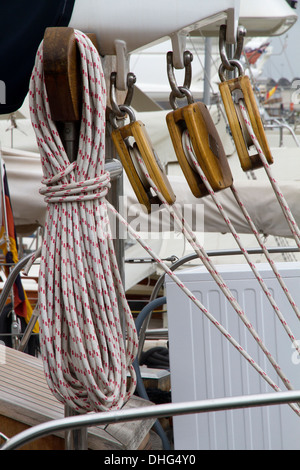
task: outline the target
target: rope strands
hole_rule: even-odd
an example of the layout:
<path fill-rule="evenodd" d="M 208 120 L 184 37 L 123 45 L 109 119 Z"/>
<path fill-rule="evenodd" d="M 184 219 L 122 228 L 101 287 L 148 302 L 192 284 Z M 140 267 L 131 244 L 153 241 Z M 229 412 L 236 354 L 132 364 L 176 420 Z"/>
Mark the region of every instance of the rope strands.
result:
<path fill-rule="evenodd" d="M 255 146 L 263 166 L 265 170 L 280 206 L 289 226 L 289 227 L 297 245 L 300 249 L 300 230 L 296 222 L 285 198 L 278 184 L 271 171 L 270 166 L 265 156 L 258 140 L 254 132 L 245 106 L 243 100 L 239 100 L 239 107 L 241 111 L 242 116 L 248 131 Z"/>
<path fill-rule="evenodd" d="M 133 361 L 137 352 L 137 333 L 125 295 L 117 264 L 106 206 L 104 199 L 110 187 L 109 173 L 105 171 L 105 118 L 106 96 L 105 83 L 99 54 L 87 36 L 75 29 L 75 35 L 81 58 L 83 89 L 82 115 L 77 160 L 70 164 L 55 124 L 52 120 L 43 75 L 43 41 L 38 50 L 30 84 L 29 96 L 31 118 L 40 152 L 45 186 L 41 191 L 48 203 L 44 238 L 42 247 L 39 286 L 39 299 L 42 355 L 48 386 L 58 400 L 80 412 L 113 410 L 121 408 L 134 392 L 136 383 Z M 120 307 L 124 314 L 125 332 L 121 328 L 119 312 Z"/>
<path fill-rule="evenodd" d="M 284 317 L 271 293 L 257 269 L 254 263 L 250 259 L 249 255 L 242 243 L 231 221 L 223 207 L 218 200 L 201 167 L 194 156 L 193 149 L 188 133 L 186 131 L 183 135 L 183 139 L 185 142 L 185 148 L 191 161 L 194 165 L 200 176 L 206 186 L 209 193 L 220 212 L 224 220 L 228 226 L 232 234 L 252 271 L 275 312 L 289 337 L 293 343 L 298 352 L 300 351 L 300 347 L 294 335 L 288 325 Z M 275 274 L 290 302 L 298 317 L 298 309 L 289 292 L 278 272 L 274 263 L 270 263 Z M 245 207 L 240 204 L 241 202 L 236 191 L 235 187 L 233 192 L 243 211 L 247 221 L 251 224 L 252 229 L 255 227 Z M 269 255 L 266 259 L 270 262 Z M 254 235 L 258 235 L 257 229 Z M 266 248 L 263 254 L 267 254 Z"/>
<path fill-rule="evenodd" d="M 268 250 L 266 246 L 263 242 L 261 237 L 243 202 L 241 200 L 237 190 L 233 184 L 231 189 L 234 196 L 244 215 L 244 216 L 248 223 L 264 254 L 276 277 L 291 305 L 298 319 L 300 320 L 300 313 L 299 309 L 291 295 L 281 275 L 276 266 L 276 263 L 272 259 Z"/>
<path fill-rule="evenodd" d="M 120 221 L 127 229 L 129 232 L 137 241 L 170 277 L 178 286 L 213 324 L 221 333 L 237 350 L 249 363 L 270 386 L 277 392 L 281 391 L 280 387 L 275 383 L 251 356 L 235 339 L 216 319 L 209 311 L 181 281 L 176 275 L 156 254 L 149 245 L 148 246 L 141 237 L 130 225 L 116 210 L 110 203 L 106 203 L 108 208 Z M 290 406 L 295 413 L 300 417 L 300 410 L 297 404 L 290 404 Z M 292 390 L 289 380 L 282 375 L 282 379 L 286 387 L 290 390 Z M 281 369 L 277 366 L 277 371 Z"/>
<path fill-rule="evenodd" d="M 277 374 L 287 389 L 292 390 L 292 385 L 260 337 L 233 295 L 207 254 L 186 222 L 177 211 L 174 203 L 171 207 L 151 178 L 144 163 L 142 157 L 137 157 L 142 170 L 150 185 L 172 217 L 200 259 L 227 299 L 247 328 L 267 358 Z M 212 315 L 178 278 L 153 252 L 131 228 L 123 218 L 110 206 L 108 207 L 112 210 L 135 238 L 157 262 L 185 293 L 209 319 L 221 332 L 240 352 L 253 366 L 260 374 L 274 389 L 279 389 L 275 384 L 260 367 L 227 331 Z M 295 408 L 296 413 L 300 414 L 299 409 Z"/>
<path fill-rule="evenodd" d="M 81 55 L 83 86 L 83 102 L 78 155 L 76 162 L 70 163 L 62 144 L 55 125 L 51 119 L 43 77 L 43 44 L 39 47 L 30 85 L 30 105 L 31 117 L 40 150 L 45 188 L 41 190 L 48 204 L 44 238 L 41 255 L 41 265 L 39 285 L 39 296 L 41 343 L 45 372 L 49 387 L 57 399 L 80 412 L 120 409 L 134 391 L 136 383 L 133 362 L 138 350 L 137 335 L 118 270 L 108 218 L 108 210 L 114 214 L 148 253 L 270 385 L 276 392 L 281 390 L 231 335 L 181 282 L 177 277 L 118 213 L 114 207 L 105 199 L 110 186 L 110 178 L 104 167 L 105 111 L 105 84 L 99 56 L 89 39 L 78 31 L 74 31 Z M 171 205 L 164 200 L 144 167 L 146 177 L 154 190 L 182 229 L 184 234 L 262 349 L 287 388 L 291 390 L 292 386 L 255 331 L 194 235 Z M 124 312 L 126 327 L 125 335 L 122 331 L 119 315 L 119 301 Z M 291 404 L 292 409 L 300 416 L 298 405 Z M 295 338 L 285 325 L 290 338 Z M 128 372 L 131 379 L 127 387 Z"/>

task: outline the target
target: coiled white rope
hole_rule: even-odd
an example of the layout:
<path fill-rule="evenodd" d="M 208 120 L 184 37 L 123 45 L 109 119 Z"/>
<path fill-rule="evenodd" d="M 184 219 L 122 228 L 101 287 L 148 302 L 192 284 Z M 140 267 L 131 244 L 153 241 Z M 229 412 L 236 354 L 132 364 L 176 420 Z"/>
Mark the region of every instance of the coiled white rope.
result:
<path fill-rule="evenodd" d="M 56 127 L 51 118 L 47 95 L 43 78 L 43 42 L 39 47 L 31 79 L 29 94 L 31 118 L 41 157 L 45 188 L 41 191 L 48 203 L 44 238 L 42 247 L 39 286 L 40 331 L 42 356 L 48 386 L 58 400 L 80 412 L 109 410 L 121 408 L 135 390 L 136 382 L 133 361 L 137 353 L 138 341 L 135 326 L 127 303 L 116 260 L 105 200 L 110 184 L 109 174 L 105 170 L 105 118 L 106 96 L 105 84 L 100 57 L 88 37 L 76 30 L 75 36 L 80 50 L 83 86 L 83 102 L 78 155 L 76 161 L 70 164 Z M 125 332 L 121 329 L 119 307 L 123 313 Z"/>
<path fill-rule="evenodd" d="M 103 80 L 93 77 L 93 85 L 101 83 L 101 93 L 89 89 L 91 67 L 85 65 L 97 60 L 92 55 L 93 47 L 85 36 L 76 31 L 76 38 L 80 46 L 83 60 L 83 77 L 89 81 L 84 84 L 85 102 L 81 130 L 80 146 L 77 161 L 70 165 L 51 119 L 42 78 L 42 46 L 38 51 L 36 64 L 32 77 L 30 92 L 32 121 L 36 131 L 47 189 L 43 191 L 48 202 L 46 235 L 42 249 L 41 274 L 39 294 L 39 304 L 41 312 L 41 330 L 43 357 L 46 375 L 50 388 L 59 400 L 81 411 L 120 408 L 134 390 L 135 380 L 132 362 L 137 351 L 137 341 L 136 334 L 119 275 L 111 237 L 108 229 L 106 208 L 110 209 L 125 224 L 129 231 L 170 276 L 275 390 L 280 390 L 261 368 L 181 282 L 174 274 L 104 198 L 109 188 L 109 179 L 104 170 L 104 158 L 97 159 L 97 154 L 104 156 L 104 132 L 105 114 L 99 112 L 99 101 L 93 108 L 88 100 L 95 97 L 103 97 Z M 127 333 L 127 351 L 120 326 L 115 285 L 126 315 Z M 193 234 L 187 233 L 189 240 L 200 254 L 201 258 L 222 286 L 222 281 L 206 254 L 200 251 Z M 266 354 L 287 388 L 291 389 L 290 383 L 267 350 Z M 132 377 L 130 389 L 126 390 L 127 369 Z M 299 408 L 292 404 L 292 408 L 299 414 Z M 227 291 L 228 298 L 234 303 L 231 294 Z M 242 318 L 245 314 L 239 309 Z"/>

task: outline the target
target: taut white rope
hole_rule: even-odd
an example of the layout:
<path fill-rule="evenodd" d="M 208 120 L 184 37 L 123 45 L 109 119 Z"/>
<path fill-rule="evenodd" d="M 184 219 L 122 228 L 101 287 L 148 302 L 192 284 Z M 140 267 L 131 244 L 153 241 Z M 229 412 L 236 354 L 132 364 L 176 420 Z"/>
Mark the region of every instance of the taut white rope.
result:
<path fill-rule="evenodd" d="M 298 352 L 300 352 L 300 347 L 295 336 L 291 330 L 277 304 L 271 293 L 257 269 L 255 265 L 251 260 L 249 255 L 234 227 L 231 221 L 223 207 L 218 200 L 216 195 L 197 160 L 194 154 L 192 144 L 188 133 L 186 130 L 183 134 L 183 138 L 184 146 L 196 170 L 199 174 L 209 193 L 220 212 L 225 222 L 228 226 L 232 234 L 251 269 L 280 321 L 293 344 Z M 271 260 L 268 254 L 266 247 L 263 245 L 258 236 L 258 232 L 246 209 L 239 198 L 236 190 L 233 186 L 233 193 L 245 216 L 260 244 L 279 282 L 298 317 L 299 318 L 298 308 L 282 279 L 275 265 Z"/>
<path fill-rule="evenodd" d="M 41 191 L 48 203 L 44 238 L 42 247 L 39 286 L 40 330 L 43 362 L 48 385 L 57 399 L 80 412 L 101 411 L 120 408 L 132 394 L 136 385 L 134 369 L 132 364 L 137 352 L 137 334 L 119 274 L 104 198 L 110 186 L 109 174 L 105 170 L 105 117 L 106 95 L 105 84 L 100 57 L 90 40 L 78 30 L 74 32 L 80 52 L 83 86 L 83 101 L 78 154 L 75 162 L 70 164 L 55 125 L 52 121 L 43 76 L 43 42 L 39 47 L 31 79 L 29 96 L 31 117 L 40 152 L 45 188 Z M 119 307 L 124 312 L 125 333 L 121 329 Z"/>
<path fill-rule="evenodd" d="M 300 230 L 296 222 L 285 198 L 280 188 L 278 183 L 272 174 L 271 169 L 264 154 L 252 127 L 251 122 L 249 117 L 245 106 L 243 100 L 239 100 L 239 106 L 246 126 L 255 146 L 267 175 L 281 208 L 289 226 L 292 234 L 298 247 L 300 248 Z"/>
<path fill-rule="evenodd" d="M 137 241 L 169 276 L 171 277 L 178 286 L 216 327 L 221 333 L 238 351 L 261 376 L 276 392 L 281 392 L 280 388 L 253 359 L 249 354 L 216 319 L 208 310 L 180 280 L 172 270 L 155 254 L 150 246 L 146 244 L 144 240 L 140 236 L 116 210 L 110 203 L 107 203 L 108 209 L 114 214 L 127 229 L 129 232 Z M 281 378 L 288 389 L 292 390 L 292 387 L 288 379 L 282 374 Z M 298 405 L 291 403 L 290 406 L 295 413 L 300 417 L 300 410 Z M 279 365 L 277 366 L 279 371 L 280 371 Z"/>
<path fill-rule="evenodd" d="M 257 333 L 220 275 L 214 266 L 209 257 L 186 222 L 181 216 L 176 209 L 175 204 L 169 205 L 157 186 L 154 183 L 148 172 L 145 164 L 141 156 L 137 154 L 137 158 L 144 175 L 153 190 L 168 211 L 207 269 L 248 329 L 270 362 L 277 374 L 281 379 L 286 387 L 291 390 L 293 389 L 292 385 L 281 369 L 272 355 L 268 350 L 262 340 Z M 275 390 L 279 391 L 279 388 L 242 347 L 189 290 L 165 264 L 130 226 L 122 216 L 109 204 L 108 207 L 119 219 L 127 228 L 128 230 L 141 245 L 159 265 L 177 284 L 196 305 L 232 344 L 249 362 L 256 370 Z M 299 407 L 293 405 L 292 407 L 297 414 L 300 415 Z"/>
<path fill-rule="evenodd" d="M 230 290 L 219 272 L 198 240 L 196 235 L 189 226 L 187 222 L 180 215 L 175 204 L 171 206 L 166 200 L 148 173 L 146 166 L 141 156 L 137 157 L 142 170 L 151 187 L 160 199 L 164 206 L 171 216 L 204 265 L 244 324 L 257 343 L 284 384 L 289 390 L 293 389 L 292 385 L 264 343 Z M 296 349 L 300 347 L 297 342 L 284 319 L 280 318 L 285 328 Z M 196 303 L 193 295 L 187 294 L 205 314 L 207 310 L 199 303 Z M 195 165 L 199 167 L 198 163 L 194 155 L 191 153 L 190 158 L 194 161 Z M 200 176 L 205 179 L 202 169 L 199 168 Z M 213 191 L 209 184 L 207 189 Z M 189 292 L 187 288 L 184 288 L 185 293 Z M 278 308 L 278 316 L 282 315 Z M 173 274 L 173 279 L 177 279 Z M 189 147 L 191 151 L 193 149 Z"/>

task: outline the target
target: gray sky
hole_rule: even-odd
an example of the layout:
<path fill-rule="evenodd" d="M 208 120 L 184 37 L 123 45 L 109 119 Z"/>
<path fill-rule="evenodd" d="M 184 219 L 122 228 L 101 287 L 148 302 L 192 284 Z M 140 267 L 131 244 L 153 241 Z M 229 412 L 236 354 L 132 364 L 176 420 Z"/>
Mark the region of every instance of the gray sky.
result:
<path fill-rule="evenodd" d="M 295 25 L 286 33 L 279 37 L 275 37 L 270 40 L 273 48 L 273 53 L 269 60 L 266 63 L 264 67 L 264 76 L 277 80 L 283 76 L 291 81 L 295 77 L 300 77 L 300 7 L 298 2 L 296 10 L 299 18 Z"/>

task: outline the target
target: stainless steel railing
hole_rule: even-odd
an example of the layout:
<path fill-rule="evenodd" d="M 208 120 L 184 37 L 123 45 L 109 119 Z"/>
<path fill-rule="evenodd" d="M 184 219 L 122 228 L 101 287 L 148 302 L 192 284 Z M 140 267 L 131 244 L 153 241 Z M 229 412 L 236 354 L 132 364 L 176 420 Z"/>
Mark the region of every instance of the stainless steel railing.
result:
<path fill-rule="evenodd" d="M 265 129 L 279 129 L 279 147 L 283 147 L 283 133 L 284 129 L 287 129 L 293 138 L 297 147 L 300 147 L 300 143 L 292 127 L 285 122 L 279 121 L 281 120 L 274 118 L 270 118 L 272 119 L 267 120 L 264 126 Z"/>
<path fill-rule="evenodd" d="M 91 426 L 145 419 L 153 417 L 157 418 L 177 415 L 207 412 L 250 407 L 290 403 L 296 402 L 300 400 L 300 391 L 291 391 L 266 394 L 224 398 L 182 403 L 176 403 L 161 405 L 148 406 L 136 409 L 122 410 L 88 414 L 76 416 L 67 417 L 38 425 L 27 430 L 15 436 L 7 441 L 0 449 L 1 450 L 14 450 L 34 440 L 57 431 L 65 430 L 84 429 Z M 17 264 L 11 272 L 8 284 L 13 283 L 17 274 L 28 261 L 31 256 L 27 256 Z M 209 252 L 209 256 L 228 255 L 237 255 L 241 253 L 240 250 L 220 250 Z M 174 262 L 171 269 L 177 269 L 179 266 L 196 258 L 197 255 L 192 254 Z M 297 247 L 280 247 L 276 248 L 270 248 L 269 251 L 275 253 L 300 251 Z M 155 298 L 163 280 L 164 276 L 162 275 L 157 282 L 152 296 L 152 300 Z M 3 291 L 0 297 L 0 304 L 3 299 L 12 286 L 8 285 L 3 296 Z M 263 252 L 261 249 L 251 249 L 247 252 L 254 254 Z"/>
<path fill-rule="evenodd" d="M 276 392 L 263 394 L 213 399 L 190 402 L 148 406 L 135 409 L 122 410 L 88 414 L 55 420 L 38 425 L 24 431 L 8 440 L 1 448 L 0 450 L 14 450 L 28 443 L 57 431 L 63 431 L 76 429 L 119 422 L 125 422 L 150 418 L 159 418 L 180 415 L 197 413 L 222 411 L 232 409 L 255 407 L 259 406 L 276 405 L 296 402 L 300 400 L 300 391 Z"/>

